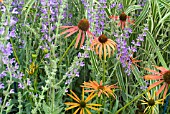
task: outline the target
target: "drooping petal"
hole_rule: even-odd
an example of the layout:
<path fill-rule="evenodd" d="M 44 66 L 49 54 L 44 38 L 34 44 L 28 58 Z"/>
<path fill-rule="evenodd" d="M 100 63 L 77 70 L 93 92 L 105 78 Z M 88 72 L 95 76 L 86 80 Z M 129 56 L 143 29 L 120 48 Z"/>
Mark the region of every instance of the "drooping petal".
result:
<path fill-rule="evenodd" d="M 80 29 L 76 40 L 75 48 L 77 48 L 78 44 L 79 43 L 82 31 Z"/>
<path fill-rule="evenodd" d="M 100 44 L 97 44 L 96 49 L 96 54 L 99 54 L 99 48 Z"/>
<path fill-rule="evenodd" d="M 107 54 L 106 49 L 106 44 L 103 44 L 104 50 L 104 60 L 106 60 L 106 52 Z"/>
<path fill-rule="evenodd" d="M 82 32 L 82 37 L 80 45 L 81 48 L 83 44 L 85 39 L 85 34 L 86 33 Z"/>
<path fill-rule="evenodd" d="M 96 37 L 88 30 L 86 31 L 88 36 L 90 37 L 90 35 L 94 38 Z"/>
<path fill-rule="evenodd" d="M 62 26 L 59 28 L 63 29 L 68 28 L 72 28 L 76 26 Z"/>
<path fill-rule="evenodd" d="M 66 34 L 67 32 L 71 32 L 76 30 L 77 28 L 78 27 L 74 27 L 72 28 L 71 28 L 67 30 L 63 31 L 65 32 L 60 33 L 60 35 Z"/>
<path fill-rule="evenodd" d="M 167 72 L 168 70 L 167 69 L 163 67 L 155 66 L 156 68 L 162 72 Z"/>
<path fill-rule="evenodd" d="M 102 44 L 100 44 L 99 51 L 99 57 L 101 60 L 102 56 Z"/>
<path fill-rule="evenodd" d="M 162 76 L 152 75 L 145 75 L 143 78 L 146 80 L 157 80 L 162 79 Z"/>
<path fill-rule="evenodd" d="M 163 82 L 165 81 L 163 80 L 156 82 L 149 86 L 148 88 L 149 90 Z"/>
<path fill-rule="evenodd" d="M 163 84 L 160 88 L 156 93 L 156 97 L 157 96 L 162 92 L 165 87 L 166 84 Z"/>
<path fill-rule="evenodd" d="M 168 85 L 167 83 L 164 91 L 163 98 L 164 100 L 168 91 Z"/>
<path fill-rule="evenodd" d="M 144 68 L 144 69 L 157 75 L 160 75 L 160 73 L 154 70 L 152 70 L 148 68 Z"/>
<path fill-rule="evenodd" d="M 106 43 L 107 49 L 108 51 L 108 55 L 110 59 L 111 52 L 110 48 L 108 44 L 109 43 Z"/>
<path fill-rule="evenodd" d="M 66 35 L 65 38 L 69 37 L 70 36 L 79 30 L 77 29 L 74 30 L 76 31 L 73 31 Z"/>

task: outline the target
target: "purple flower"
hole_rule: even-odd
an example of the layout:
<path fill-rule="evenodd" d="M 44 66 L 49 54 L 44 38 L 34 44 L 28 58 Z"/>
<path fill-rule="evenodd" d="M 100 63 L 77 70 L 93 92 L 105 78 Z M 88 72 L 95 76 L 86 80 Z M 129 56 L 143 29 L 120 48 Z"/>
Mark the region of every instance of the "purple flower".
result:
<path fill-rule="evenodd" d="M 118 8 L 119 10 L 123 8 L 123 6 L 120 2 L 118 5 Z"/>
<path fill-rule="evenodd" d="M 4 89 L 4 84 L 0 82 L 0 89 Z"/>
<path fill-rule="evenodd" d="M 116 2 L 114 3 L 110 6 L 110 8 L 114 8 L 116 6 Z"/>
<path fill-rule="evenodd" d="M 7 76 L 6 71 L 4 71 L 0 74 L 0 78 L 2 78 L 6 76 L 6 74 Z"/>
<path fill-rule="evenodd" d="M 19 81 L 18 88 L 24 89 L 24 87 Z"/>
<path fill-rule="evenodd" d="M 2 102 L 2 97 L 0 97 L 0 105 Z"/>
<path fill-rule="evenodd" d="M 12 14 L 18 14 L 17 8 L 15 8 L 12 10 Z"/>
<path fill-rule="evenodd" d="M 80 62 L 80 66 L 85 66 L 84 62 Z"/>
<path fill-rule="evenodd" d="M 6 103 L 7 108 L 10 104 L 9 102 L 6 102 Z"/>
<path fill-rule="evenodd" d="M 31 84 L 31 82 L 29 78 L 27 78 L 27 85 L 30 86 Z"/>
<path fill-rule="evenodd" d="M 4 33 L 4 27 L 1 27 L 0 30 L 0 35 L 3 35 Z"/>
<path fill-rule="evenodd" d="M 12 89 L 11 88 L 10 93 L 14 93 L 14 89 Z"/>

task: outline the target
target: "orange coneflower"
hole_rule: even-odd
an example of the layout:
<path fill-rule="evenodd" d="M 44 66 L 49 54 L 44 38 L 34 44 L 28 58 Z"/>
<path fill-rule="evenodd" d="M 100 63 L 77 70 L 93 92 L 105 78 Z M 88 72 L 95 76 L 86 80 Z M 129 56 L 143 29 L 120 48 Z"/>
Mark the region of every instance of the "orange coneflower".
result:
<path fill-rule="evenodd" d="M 116 48 L 117 44 L 112 40 L 107 38 L 106 35 L 103 34 L 97 38 L 95 38 L 92 42 L 91 46 L 90 46 L 93 51 L 94 47 L 95 49 L 96 54 L 99 54 L 99 57 L 101 60 L 102 54 L 104 54 L 104 58 L 105 60 L 108 52 L 108 56 L 110 57 L 111 53 L 111 51 L 114 51 Z M 111 49 L 112 47 L 112 50 Z"/>
<path fill-rule="evenodd" d="M 120 25 L 122 29 L 124 29 L 126 24 L 126 20 L 131 24 L 135 24 L 133 23 L 135 22 L 130 20 L 130 16 L 128 16 L 123 12 L 118 16 L 110 16 L 111 19 L 118 20 L 119 18 L 120 22 L 118 24 L 119 27 Z"/>
<path fill-rule="evenodd" d="M 88 88 L 92 90 L 85 90 L 85 92 L 97 92 L 99 98 L 102 93 L 104 93 L 108 98 L 109 96 L 109 94 L 113 96 L 115 99 L 115 96 L 113 92 L 115 91 L 111 90 L 119 87 L 115 85 L 117 84 L 109 85 L 105 85 L 105 87 L 102 83 L 102 79 L 99 84 L 95 81 L 84 82 L 83 84 L 85 84 L 80 87 L 83 87 Z"/>
<path fill-rule="evenodd" d="M 146 70 L 149 70 L 147 71 L 154 73 L 150 75 L 146 75 L 145 74 L 144 79 L 149 80 L 159 80 L 148 87 L 149 90 L 158 85 L 162 83 L 164 84 L 160 87 L 160 88 L 156 93 L 157 97 L 164 89 L 163 99 L 165 99 L 168 89 L 168 85 L 170 84 L 170 70 L 166 69 L 167 68 L 155 66 L 156 68 L 156 69 L 160 70 L 160 72 L 146 68 Z"/>
<path fill-rule="evenodd" d="M 158 113 L 157 110 L 157 106 L 155 105 L 162 104 L 163 104 L 163 99 L 157 99 L 155 96 L 155 91 L 152 97 L 149 91 L 147 94 L 147 97 L 142 96 L 144 97 L 144 100 L 139 100 L 143 103 L 140 104 L 144 104 L 147 105 L 147 106 L 144 111 L 145 114 L 153 114 Z"/>
<path fill-rule="evenodd" d="M 77 26 L 62 26 L 59 28 L 64 29 L 69 29 L 67 30 L 66 30 L 59 35 L 62 35 L 68 33 L 70 33 L 65 36 L 65 38 L 66 38 L 70 36 L 76 32 L 79 31 L 76 41 L 75 48 L 77 48 L 79 42 L 82 35 L 81 43 L 80 44 L 80 48 L 83 44 L 85 39 L 86 32 L 87 34 L 90 38 L 90 35 L 94 36 L 89 30 L 90 25 L 88 20 L 87 19 L 83 19 L 81 20 L 80 20 Z"/>
<path fill-rule="evenodd" d="M 78 109 L 72 114 L 78 114 L 79 111 L 79 114 L 85 114 L 84 111 L 85 109 L 87 113 L 90 114 L 92 113 L 87 109 L 89 108 L 97 111 L 101 111 L 97 108 L 92 106 L 103 106 L 100 104 L 92 104 L 94 103 L 90 104 L 87 104 L 87 102 L 88 102 L 96 96 L 96 93 L 95 95 L 93 91 L 91 94 L 85 99 L 87 100 L 84 100 L 84 88 L 82 88 L 82 100 L 80 100 L 78 96 L 72 91 L 70 92 L 74 95 L 68 94 L 71 98 L 75 100 L 77 102 L 67 102 L 64 104 L 71 106 L 68 108 L 66 108 L 66 111 L 72 109 L 76 107 L 78 107 Z"/>

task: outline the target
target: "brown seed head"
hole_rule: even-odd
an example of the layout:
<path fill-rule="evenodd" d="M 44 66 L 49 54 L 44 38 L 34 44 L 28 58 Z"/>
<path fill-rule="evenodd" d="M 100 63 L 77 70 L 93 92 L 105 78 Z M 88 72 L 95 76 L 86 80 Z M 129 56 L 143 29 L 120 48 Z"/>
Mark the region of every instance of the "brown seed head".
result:
<path fill-rule="evenodd" d="M 119 17 L 120 21 L 126 21 L 127 17 L 127 15 L 123 12 L 122 12 Z"/>
<path fill-rule="evenodd" d="M 101 37 L 100 35 L 98 39 L 100 43 L 104 43 L 109 39 L 105 36 L 107 35 L 102 34 Z"/>
<path fill-rule="evenodd" d="M 151 106 L 155 105 L 155 100 L 151 98 L 151 99 L 148 100 L 148 105 Z"/>
<path fill-rule="evenodd" d="M 169 84 L 170 84 L 170 70 L 166 72 L 163 76 L 164 81 Z"/>
<path fill-rule="evenodd" d="M 78 24 L 78 28 L 82 30 L 83 31 L 87 31 L 88 30 L 90 25 L 88 20 L 87 19 L 83 19 L 81 20 L 80 20 Z"/>
<path fill-rule="evenodd" d="M 85 108 L 86 106 L 86 102 L 82 100 L 81 102 L 80 100 L 80 108 Z"/>

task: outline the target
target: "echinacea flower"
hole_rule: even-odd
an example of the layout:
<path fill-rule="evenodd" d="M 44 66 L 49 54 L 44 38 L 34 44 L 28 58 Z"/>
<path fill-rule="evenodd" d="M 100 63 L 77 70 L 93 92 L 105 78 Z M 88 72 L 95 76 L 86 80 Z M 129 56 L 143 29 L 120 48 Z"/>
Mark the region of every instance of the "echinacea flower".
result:
<path fill-rule="evenodd" d="M 144 69 L 148 70 L 148 71 L 153 73 L 154 74 L 145 75 L 144 78 L 146 80 L 158 80 L 147 88 L 149 89 L 149 90 L 162 83 L 164 84 L 160 87 L 160 89 L 156 92 L 156 96 L 158 96 L 164 89 L 163 99 L 165 99 L 168 89 L 168 85 L 170 85 L 170 70 L 166 69 L 167 68 L 155 66 L 156 68 L 156 69 L 160 70 L 160 72 L 158 71 L 153 70 L 146 68 Z"/>
<path fill-rule="evenodd" d="M 86 19 L 84 19 L 80 20 L 77 26 L 62 26 L 59 28 L 64 29 L 69 29 L 67 30 L 66 30 L 59 35 L 62 35 L 68 33 L 70 33 L 65 36 L 65 38 L 66 38 L 70 36 L 78 31 L 79 31 L 76 41 L 75 48 L 77 48 L 79 41 L 80 43 L 80 38 L 81 40 L 80 46 L 81 48 L 85 40 L 86 32 L 89 37 L 91 36 L 89 35 L 94 36 L 89 30 L 90 25 L 88 20 Z M 82 36 L 82 40 L 81 38 Z"/>
<path fill-rule="evenodd" d="M 119 18 L 120 22 L 119 21 L 118 26 L 121 26 L 122 30 L 124 29 L 126 25 L 126 21 L 131 24 L 135 24 L 133 23 L 135 22 L 130 20 L 130 16 L 128 16 L 123 12 L 118 16 L 110 16 L 111 19 L 118 20 Z"/>
<path fill-rule="evenodd" d="M 103 34 L 97 38 L 95 38 L 92 42 L 91 46 L 90 46 L 93 51 L 95 49 L 96 54 L 100 54 L 99 55 L 100 60 L 102 58 L 102 54 L 104 54 L 104 60 L 106 60 L 107 52 L 109 57 L 110 57 L 111 53 L 111 51 L 115 52 L 113 51 L 117 48 L 117 44 L 112 40 L 107 38 L 106 35 Z M 112 51 L 111 49 L 112 47 Z"/>
<path fill-rule="evenodd" d="M 102 80 L 101 80 L 99 84 L 95 81 L 84 82 L 83 84 L 85 84 L 80 87 L 83 87 L 91 89 L 89 90 L 85 90 L 85 92 L 97 92 L 99 98 L 101 94 L 104 93 L 108 98 L 109 96 L 109 94 L 113 96 L 115 99 L 115 96 L 113 92 L 115 91 L 111 90 L 119 87 L 115 85 L 117 84 L 109 85 L 103 85 Z"/>
<path fill-rule="evenodd" d="M 76 107 L 78 107 L 77 110 L 72 114 L 85 114 L 84 110 L 87 110 L 85 111 L 89 114 L 92 114 L 89 110 L 88 108 L 98 111 L 101 111 L 97 108 L 93 106 L 103 106 L 100 104 L 92 104 L 94 103 L 90 104 L 87 104 L 87 102 L 88 102 L 96 96 L 96 93 L 95 95 L 93 91 L 91 94 L 85 99 L 87 100 L 84 100 L 84 88 L 82 88 L 82 99 L 80 100 L 78 96 L 72 91 L 70 92 L 74 95 L 68 94 L 71 98 L 75 100 L 77 102 L 67 102 L 64 104 L 71 106 L 68 108 L 66 108 L 66 111 L 72 109 Z"/>
<path fill-rule="evenodd" d="M 143 96 L 144 98 L 144 100 L 139 100 L 143 103 L 140 104 L 144 104 L 147 105 L 147 106 L 144 111 L 145 114 L 156 114 L 155 111 L 157 111 L 157 106 L 155 105 L 162 104 L 163 104 L 163 99 L 157 99 L 155 96 L 155 91 L 152 97 L 149 91 L 147 94 L 147 98 Z"/>

